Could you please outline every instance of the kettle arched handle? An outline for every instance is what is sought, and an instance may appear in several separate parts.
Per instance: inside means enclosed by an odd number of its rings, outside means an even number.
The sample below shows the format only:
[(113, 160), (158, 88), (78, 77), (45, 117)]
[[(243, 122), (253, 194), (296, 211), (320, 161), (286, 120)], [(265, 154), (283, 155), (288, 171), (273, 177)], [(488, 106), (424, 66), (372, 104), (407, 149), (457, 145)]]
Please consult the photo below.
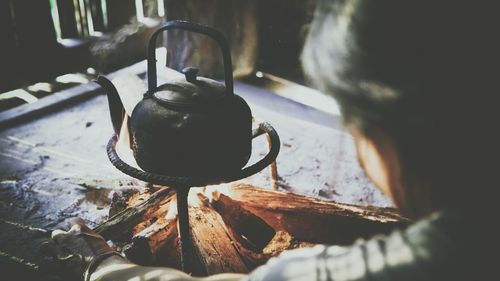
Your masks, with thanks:
[(148, 44), (148, 64), (147, 68), (148, 72), (147, 74), (148, 78), (148, 92), (150, 93), (154, 92), (157, 87), (156, 51), (156, 43), (158, 35), (162, 32), (171, 29), (181, 29), (209, 36), (217, 42), (221, 50), (224, 66), (225, 85), (227, 94), (230, 95), (234, 94), (232, 67), (231, 56), (227, 42), (222, 34), (215, 29), (202, 25), (185, 21), (177, 20), (173, 21), (170, 21), (153, 33)]

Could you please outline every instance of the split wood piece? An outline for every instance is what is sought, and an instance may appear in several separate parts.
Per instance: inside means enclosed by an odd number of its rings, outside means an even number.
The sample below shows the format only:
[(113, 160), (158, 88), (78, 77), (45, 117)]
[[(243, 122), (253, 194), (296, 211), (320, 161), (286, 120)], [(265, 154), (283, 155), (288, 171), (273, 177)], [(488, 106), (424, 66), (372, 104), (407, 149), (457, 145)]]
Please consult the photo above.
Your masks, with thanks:
[[(159, 218), (151, 225), (135, 235), (132, 239), (132, 241), (124, 251), (126, 255), (131, 261), (144, 265), (148, 265), (157, 263), (157, 258), (159, 250), (167, 244), (174, 242), (178, 236), (177, 227), (177, 221), (176, 217), (170, 218), (165, 218), (164, 216)], [(173, 254), (177, 253), (174, 248)], [(180, 260), (180, 256), (176, 258)]]
[(193, 246), (194, 252), (201, 265), (204, 270), (203, 274), (210, 275), (218, 273), (230, 272), (235, 273), (247, 273), (252, 269), (247, 266), (242, 258), (243, 254), (239, 252), (226, 229), (224, 222), (218, 213), (211, 208), (203, 206), (189, 207), (189, 213)]
[[(177, 216), (176, 199), (177, 195), (174, 193), (172, 193), (163, 200), (160, 201), (157, 206), (153, 208), (149, 208), (145, 213), (143, 217), (143, 220), (132, 229), (132, 235), (134, 236), (138, 234), (152, 225), (159, 219), (167, 217), (170, 218), (174, 218)], [(148, 196), (141, 198), (141, 200), (147, 200)], [(171, 208), (171, 205), (174, 205), (174, 208)]]
[(262, 264), (268, 259), (277, 255), (286, 250), (308, 247), (317, 245), (314, 243), (299, 241), (289, 233), (284, 231), (276, 231), (259, 217), (247, 210), (241, 207), (240, 203), (217, 191), (212, 192), (212, 205), (216, 211), (220, 214), (233, 238), (242, 244), (238, 249), (246, 255), (243, 256), (248, 258), (256, 265)]
[(177, 231), (177, 223), (176, 225), (177, 218), (176, 195), (172, 195), (166, 199), (170, 201), (166, 202), (162, 202), (161, 206), (154, 213), (145, 215), (145, 219), (148, 221), (154, 220), (154, 222), (148, 226), (146, 226), (142, 223), (135, 227), (133, 231), (134, 235), (131, 241), (147, 241), (149, 251), (154, 255), (163, 244), (165, 240), (171, 238)]
[(107, 240), (122, 241), (130, 239), (132, 229), (143, 220), (146, 215), (155, 211), (161, 206), (163, 202), (171, 200), (171, 196), (176, 193), (172, 188), (166, 187), (154, 192), (150, 197), (134, 206), (129, 207), (111, 217), (100, 225), (93, 229)]
[(278, 231), (273, 238), (268, 244), (262, 251), (263, 255), (268, 259), (274, 257), (278, 255), (282, 252), (287, 250), (291, 250), (300, 248), (309, 247), (316, 245), (315, 243), (300, 241), (296, 240), (290, 233), (283, 231)]
[(211, 195), (217, 197), (223, 196), (223, 200), (211, 201), (215, 204), (210, 204), (209, 199), (201, 193), (197, 194), (201, 201), (208, 207), (214, 208), (222, 218), (226, 226), (227, 231), (233, 240), (233, 244), (241, 255), (248, 268), (254, 268), (265, 263), (268, 259), (260, 252), (274, 236), (275, 232), (273, 228), (252, 213), (240, 207), (238, 203), (223, 195), (218, 192), (215, 192)]
[[(181, 256), (180, 239), (178, 233), (178, 229), (179, 228), (175, 227), (170, 235), (163, 241), (161, 245), (158, 249), (153, 255), (153, 265), (158, 266), (163, 266), (177, 269), (182, 270), (181, 260)], [(200, 263), (194, 263), (195, 266)]]
[[(393, 209), (356, 206), (321, 200), (304, 196), (262, 189), (248, 185), (241, 184), (232, 187), (226, 194), (212, 194), (212, 203), (201, 191), (191, 198), (189, 211), (191, 232), (193, 244), (193, 259), (191, 264), (195, 275), (207, 275), (225, 272), (248, 272), (282, 251), (314, 245), (306, 242), (338, 244), (349, 244), (359, 237), (385, 231), (406, 223), (405, 219), (399, 216)], [(150, 255), (149, 259), (142, 259), (144, 265), (155, 265), (180, 267), (179, 247), (177, 228), (172, 226), (176, 220), (166, 222), (166, 218), (173, 218), (166, 213), (177, 208), (170, 208), (174, 201), (174, 191), (166, 193), (161, 200), (156, 200), (156, 206), (149, 205), (135, 225), (129, 224), (129, 228), (121, 232), (128, 232), (133, 228), (134, 237), (131, 244), (138, 249), (147, 250), (142, 252), (143, 257)], [(151, 195), (143, 195), (143, 199)]]
[(133, 204), (130, 203), (131, 199), (132, 198), (138, 196), (140, 193), (140, 189), (134, 188), (127, 188), (123, 189), (117, 190), (113, 192), (109, 211), (109, 216), (111, 217), (118, 213), (122, 211)]
[[(250, 242), (249, 242), (247, 238), (237, 233), (241, 233), (241, 231), (235, 230), (243, 224), (234, 222), (239, 220), (226, 219), (223, 217), (240, 215), (242, 214), (235, 214), (235, 212), (224, 212), (219, 209), (219, 211), (216, 210), (222, 218), (225, 225), (226, 230), (230, 236), (233, 242), (233, 246), (237, 249), (248, 268), (251, 269), (263, 264), (267, 261), (266, 257), (259, 252), (261, 251), (256, 251), (253, 249), (257, 247)], [(208, 197), (203, 193), (207, 189), (203, 188), (201, 192), (196, 193), (197, 202), (192, 201), (193, 205), (199, 206), (203, 206), (207, 208), (213, 208)], [(261, 220), (264, 225), (266, 225), (262, 227), (268, 228), (269, 226), (265, 222)], [(248, 212), (248, 214), (252, 216), (256, 219), (261, 219), (251, 214), (253, 213)], [(268, 232), (270, 230), (265, 228), (264, 232)], [(257, 242), (257, 244), (264, 244), (264, 242)], [(241, 208), (239, 208), (243, 211), (247, 211)], [(272, 233), (274, 233), (274, 231), (271, 227)], [(218, 194), (220, 197), (220, 193), (217, 193)]]
[(388, 208), (365, 207), (326, 201), (300, 195), (267, 190), (244, 184), (238, 184), (232, 186), (227, 194), (231, 199), (236, 201), (245, 209), (260, 217), (277, 231), (286, 231), (299, 240), (320, 243), (343, 245), (351, 244), (359, 237), (367, 238), (378, 233), (387, 233), (395, 228), (405, 226), (409, 221), (397, 214), (394, 209)]
[(256, 252), (261, 252), (262, 250), (273, 238), (275, 234), (275, 230), (262, 219), (251, 212), (241, 207), (241, 205), (227, 196), (216, 191), (213, 194), (212, 207), (219, 213), (226, 225), (228, 230), (237, 241), (244, 247)]
[(177, 219), (176, 196), (175, 194), (160, 202), (160, 207), (153, 212), (145, 215), (145, 220), (134, 227), (132, 233), (134, 234), (131, 242), (124, 251), (127, 257), (132, 261), (142, 265), (151, 265), (166, 266), (181, 269), (180, 258), (180, 246), (178, 236)]
[(151, 252), (154, 253), (160, 248), (163, 241), (171, 236), (175, 233), (177, 226), (176, 222), (176, 218), (167, 219), (165, 218), (159, 218), (156, 222), (133, 237), (132, 241), (140, 239), (141, 240), (147, 240), (150, 248)]

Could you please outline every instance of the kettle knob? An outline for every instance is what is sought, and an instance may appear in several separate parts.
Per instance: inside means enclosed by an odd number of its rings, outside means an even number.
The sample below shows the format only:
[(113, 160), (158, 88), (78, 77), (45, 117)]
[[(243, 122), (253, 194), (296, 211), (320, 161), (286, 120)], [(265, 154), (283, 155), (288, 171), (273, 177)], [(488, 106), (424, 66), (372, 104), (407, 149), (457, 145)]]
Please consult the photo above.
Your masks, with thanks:
[(194, 83), (197, 81), (197, 74), (198, 76), (199, 69), (195, 67), (185, 67), (187, 68), (183, 68), (181, 72), (185, 75), (186, 80), (189, 82)]

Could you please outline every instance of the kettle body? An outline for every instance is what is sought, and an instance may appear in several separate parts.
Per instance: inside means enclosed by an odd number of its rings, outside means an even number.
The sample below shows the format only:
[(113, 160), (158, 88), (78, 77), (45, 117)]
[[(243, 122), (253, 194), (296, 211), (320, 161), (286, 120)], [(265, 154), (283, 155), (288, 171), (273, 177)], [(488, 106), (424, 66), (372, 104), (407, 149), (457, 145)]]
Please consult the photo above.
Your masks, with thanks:
[[(222, 35), (215, 30), (202, 25), (181, 21), (170, 21), (152, 34), (148, 48), (148, 89), (141, 100), (133, 107), (128, 126), (130, 136), (130, 145), (137, 163), (142, 170), (162, 175), (183, 176), (224, 176), (238, 171), (248, 163), (251, 152), (252, 130), (252, 115), (249, 106), (241, 97), (234, 94), (231, 59), (229, 49)], [(157, 36), (163, 31), (175, 28), (182, 29), (207, 35), (213, 38), (221, 48), (225, 71), (225, 83), (197, 76), (198, 69), (192, 67), (183, 68), (184, 77), (167, 80), (165, 84), (157, 86), (155, 49)], [(116, 89), (110, 81), (101, 76), (96, 81), (107, 90), (111, 116), (115, 130), (121, 127), (117, 120), (122, 120), (124, 109)]]
[(210, 106), (186, 109), (171, 108), (167, 106), (159, 107), (153, 98), (145, 99), (135, 107), (130, 121), (131, 135), (131, 144), (135, 159), (140, 167), (146, 171), (166, 175), (189, 176), (219, 176), (239, 170), (248, 162), (251, 152), (251, 126), (252, 122), (250, 109), (246, 103), (241, 97), (234, 95)]

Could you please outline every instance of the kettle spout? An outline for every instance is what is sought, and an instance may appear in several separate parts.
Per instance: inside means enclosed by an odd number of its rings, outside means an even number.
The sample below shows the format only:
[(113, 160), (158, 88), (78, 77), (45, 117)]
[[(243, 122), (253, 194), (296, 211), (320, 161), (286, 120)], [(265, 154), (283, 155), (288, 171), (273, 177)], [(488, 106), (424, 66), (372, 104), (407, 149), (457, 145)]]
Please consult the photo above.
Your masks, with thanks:
[(118, 135), (122, 126), (123, 118), (124, 118), (125, 110), (117, 90), (115, 86), (113, 85), (111, 81), (103, 76), (99, 76), (92, 82), (95, 82), (101, 86), (105, 91), (107, 95), (109, 108), (110, 110), (110, 115), (114, 131)]

